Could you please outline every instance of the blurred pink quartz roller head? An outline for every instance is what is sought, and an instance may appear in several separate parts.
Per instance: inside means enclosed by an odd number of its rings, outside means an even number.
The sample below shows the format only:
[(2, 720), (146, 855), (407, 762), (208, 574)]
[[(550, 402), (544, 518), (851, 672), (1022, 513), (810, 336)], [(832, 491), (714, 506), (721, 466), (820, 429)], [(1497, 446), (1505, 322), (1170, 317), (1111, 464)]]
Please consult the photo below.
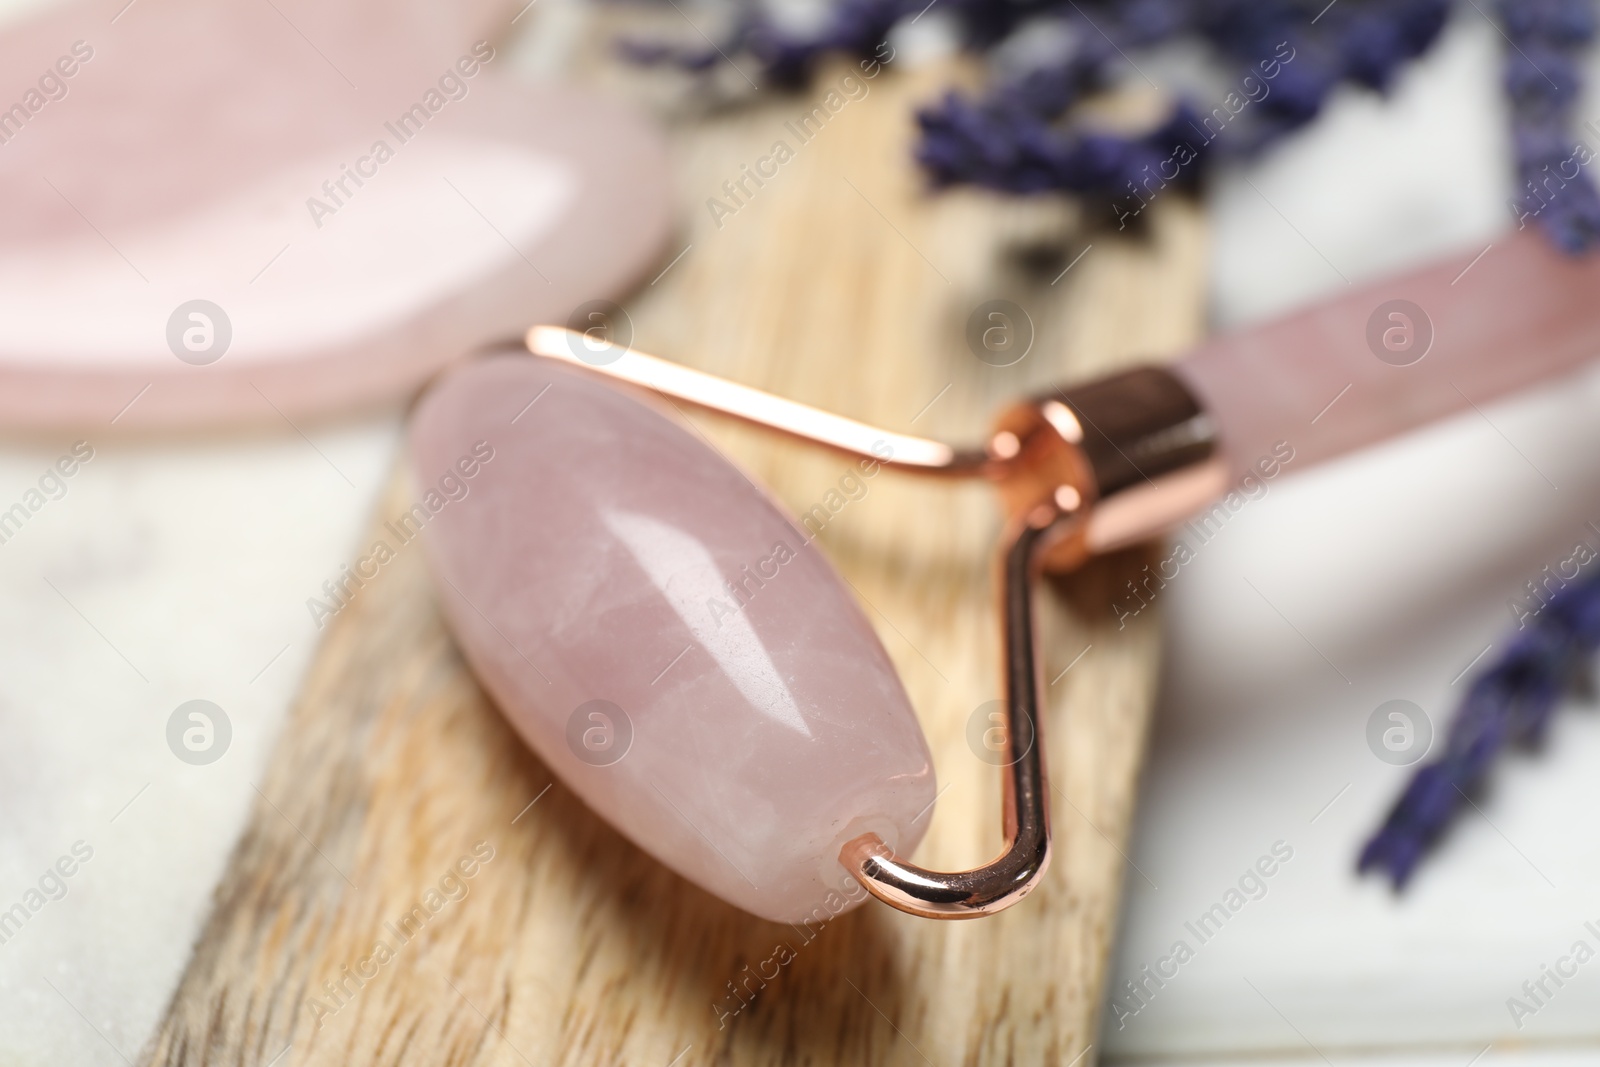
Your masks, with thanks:
[[(969, 451), (868, 426), (562, 328), (533, 327), (524, 346), (448, 371), (418, 405), (410, 453), (419, 482), (461, 487), (429, 522), (427, 542), (446, 616), (476, 673), (522, 737), (591, 807), (660, 861), (726, 901), (773, 921), (792, 921), (872, 897), (929, 918), (977, 918), (1013, 905), (1038, 884), (1050, 861), (1050, 819), (1030, 589), (1040, 572), (1067, 572), (1095, 555), (1160, 535), (1266, 464), (1292, 457), (1296, 470), (1580, 366), (1600, 347), (1600, 322), (1586, 307), (1600, 287), (1600, 262), (1565, 260), (1533, 236), (1516, 236), (1471, 269), (1461, 256), (1342, 295), (1333, 302), (1204, 345), (1169, 368), (1143, 367), (1022, 401), (1002, 413), (984, 444)], [(985, 479), (995, 484), (1006, 518), (997, 553), (1007, 731), (1002, 770), (1005, 849), (988, 865), (962, 872), (930, 871), (908, 861), (931, 820), (936, 788), (928, 748), (897, 675), (851, 594), (800, 524), (673, 414), (683, 404), (730, 416), (830, 449), (867, 469)]]
[(660, 254), (669, 226), (664, 144), (648, 122), (586, 91), (516, 78), (493, 42), (527, 0), (273, 0), (269, 3), (128, 4), (126, 0), (74, 0), (33, 11), (0, 31), (0, 66), (24, 84), (49, 71), (66, 94), (35, 109), (11, 108), (0, 130), (0, 424), (10, 428), (117, 424), (118, 429), (296, 420), (402, 400), (460, 354), (598, 295), (619, 295)]

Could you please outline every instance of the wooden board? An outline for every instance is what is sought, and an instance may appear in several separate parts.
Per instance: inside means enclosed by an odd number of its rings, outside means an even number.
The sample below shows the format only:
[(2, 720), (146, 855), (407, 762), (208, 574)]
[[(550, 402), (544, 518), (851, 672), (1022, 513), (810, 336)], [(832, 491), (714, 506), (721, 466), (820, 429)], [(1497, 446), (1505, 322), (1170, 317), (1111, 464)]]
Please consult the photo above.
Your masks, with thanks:
[[(995, 918), (954, 924), (915, 919), (873, 903), (808, 932), (739, 913), (670, 874), (589, 813), (524, 749), (472, 682), (436, 615), (421, 549), (409, 546), (333, 621), (275, 752), (192, 959), (144, 1059), (170, 1064), (905, 1064), (1090, 1062), (1121, 884), (1134, 873), (1123, 858), (1157, 668), (1158, 623), (1152, 611), (1120, 630), (1110, 608), (1113, 592), (1145, 562), (1137, 552), (1102, 562), (1046, 591), (1041, 608), (1056, 851), (1047, 879), (1023, 904)], [(878, 76), (804, 144), (784, 124), (813, 108), (848, 70), (835, 67), (807, 94), (680, 121), (675, 132), (684, 255), (629, 304), (638, 347), (895, 429), (973, 440), (1006, 397), (1182, 348), (1202, 327), (1203, 228), (1194, 207), (1174, 197), (1152, 206), (1143, 238), (1078, 232), (1065, 207), (924, 194), (909, 160), (910, 110), (949, 82), (950, 70)], [(992, 548), (1000, 517), (984, 486), (950, 487), (882, 473), (826, 527), (821, 543), (859, 594), (906, 684), (929, 737), (942, 793), (917, 862), (952, 869), (984, 862), (999, 848), (999, 774), (967, 748), (967, 719), (999, 690)], [(706, 419), (696, 425), (799, 511), (821, 500), (845, 472), (844, 462)], [(996, 296), (1028, 309), (1038, 333), (1028, 357), (1004, 369), (976, 360), (963, 339), (969, 313)], [(731, 215), (705, 204), (783, 139), (794, 154)], [(404, 471), (398, 471), (373, 530), (416, 498)], [(372, 958), (381, 940), (394, 958)]]

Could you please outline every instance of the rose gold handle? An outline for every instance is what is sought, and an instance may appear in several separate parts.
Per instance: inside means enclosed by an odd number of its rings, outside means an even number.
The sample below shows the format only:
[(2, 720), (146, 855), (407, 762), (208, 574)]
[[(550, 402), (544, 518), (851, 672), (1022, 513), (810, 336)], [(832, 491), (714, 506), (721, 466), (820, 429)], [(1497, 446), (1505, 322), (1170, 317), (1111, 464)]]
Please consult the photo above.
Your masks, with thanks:
[(1031, 594), (1040, 566), (1041, 548), (1048, 543), (1051, 532), (1072, 515), (1051, 504), (1042, 504), (1021, 522), (1012, 522), (1000, 554), (1003, 583), (1002, 612), (1006, 661), (1006, 756), (1003, 784), (1004, 851), (989, 864), (961, 872), (936, 872), (910, 864), (893, 853), (876, 834), (868, 833), (845, 844), (839, 861), (877, 898), (899, 909), (927, 918), (962, 919), (986, 916), (1016, 904), (1036, 886), (1050, 863), (1051, 847), (1047, 776), (1039, 701), (1040, 690)]

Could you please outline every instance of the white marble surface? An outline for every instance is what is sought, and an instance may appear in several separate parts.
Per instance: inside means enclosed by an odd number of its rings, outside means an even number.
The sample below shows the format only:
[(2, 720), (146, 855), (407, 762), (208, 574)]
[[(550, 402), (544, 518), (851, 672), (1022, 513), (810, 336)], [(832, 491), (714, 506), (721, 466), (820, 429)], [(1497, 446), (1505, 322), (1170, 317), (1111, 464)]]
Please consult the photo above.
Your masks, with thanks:
[[(1577, 540), (1599, 543), (1600, 501), (1600, 373), (1591, 373), (1326, 468), (1281, 480), (1237, 515), (1162, 594), (1169, 627), (1169, 661), (1130, 869), (1116, 974), (1129, 981), (1184, 939), (1195, 953), (1134, 1017), (1108, 1013), (1102, 1043), (1111, 1061), (1233, 1062), (1241, 1055), (1281, 1056), (1284, 1063), (1366, 1063), (1362, 1051), (1413, 1052), (1395, 1063), (1464, 1065), (1492, 1043), (1481, 1064), (1600, 1061), (1600, 963), (1589, 963), (1532, 1016), (1514, 1020), (1505, 1002), (1581, 938), (1600, 948), (1584, 921), (1600, 919), (1600, 847), (1586, 826), (1599, 801), (1600, 720), (1581, 706), (1561, 711), (1543, 755), (1505, 758), (1478, 813), (1470, 810), (1403, 896), (1352, 872), (1364, 836), (1378, 825), (1409, 773), (1375, 758), (1364, 739), (1368, 715), (1387, 699), (1415, 701), (1441, 731), (1468, 679), (1457, 677), (1493, 641), (1492, 658), (1515, 622), (1507, 603), (1542, 566), (1566, 558)], [(1496, 33), (1468, 9), (1439, 53), (1408, 78), (1393, 103), (1347, 97), (1310, 133), (1262, 166), (1223, 182), (1214, 194), (1216, 303), (1220, 321), (1244, 322), (1449, 249), (1484, 247), (1509, 223)], [(1295, 853), (1206, 944), (1187, 929), (1280, 839)], [(1503, 1052), (1518, 1046), (1561, 1053), (1521, 1060)]]
[[(399, 418), (389, 415), (344, 425), (239, 437), (142, 442), (86, 431), (94, 456), (0, 548), (0, 714), (7, 736), (0, 758), (0, 912), (22, 900), (50, 866), (81, 840), (93, 854), (65, 883), (66, 895), (43, 905), (0, 948), (0, 1063), (118, 1064), (136, 1055), (163, 1009), (210, 905), (210, 893), (255, 798), (256, 781), (318, 636), (305, 602), (349, 560), (394, 453)], [(178, 705), (193, 698), (215, 702), (232, 723), (232, 739), (220, 760), (189, 766), (167, 746), (167, 720)], [(0, 511), (21, 499), (75, 439), (0, 444)]]

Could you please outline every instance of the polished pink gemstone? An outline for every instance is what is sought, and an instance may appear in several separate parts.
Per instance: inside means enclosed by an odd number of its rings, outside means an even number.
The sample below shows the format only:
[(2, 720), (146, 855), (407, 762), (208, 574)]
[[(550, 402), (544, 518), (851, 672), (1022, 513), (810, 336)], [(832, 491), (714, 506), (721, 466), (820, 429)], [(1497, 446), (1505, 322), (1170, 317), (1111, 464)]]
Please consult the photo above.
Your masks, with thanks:
[(1292, 448), (1296, 470), (1579, 369), (1600, 354), (1600, 316), (1595, 310), (1600, 289), (1600, 257), (1569, 257), (1552, 248), (1543, 235), (1531, 229), (1499, 238), (1492, 245), (1337, 294), (1333, 299), (1249, 329), (1217, 336), (1184, 357), (1173, 369), (1192, 386), (1216, 422), (1232, 473), (1242, 477), (1263, 461), (1284, 457), (1280, 442)]
[(804, 530), (696, 433), (642, 400), (573, 368), (520, 354), (486, 359), (449, 373), (423, 400), (413, 420), (411, 448), (428, 548), (445, 613), (469, 662), (517, 731), (577, 794), (633, 841), (691, 881), (747, 911), (779, 922), (826, 916), (866, 897), (836, 860), (843, 843), (871, 829), (904, 855), (916, 847), (930, 816), (936, 788), (929, 752), (902, 686), (876, 635), (836, 573)]
[(492, 47), (526, 1), (270, 0), (264, 4), (174, 0), (149, 17), (150, 4), (50, 3), (0, 30), (0, 67), (14, 78), (0, 110), (0, 380), (0, 424), (9, 429), (117, 424), (117, 428), (296, 422), (407, 397), (458, 355), (541, 322), (562, 322), (583, 303), (620, 294), (656, 272), (673, 223), (665, 144), (645, 117), (587, 90), (512, 76), (516, 61)]

